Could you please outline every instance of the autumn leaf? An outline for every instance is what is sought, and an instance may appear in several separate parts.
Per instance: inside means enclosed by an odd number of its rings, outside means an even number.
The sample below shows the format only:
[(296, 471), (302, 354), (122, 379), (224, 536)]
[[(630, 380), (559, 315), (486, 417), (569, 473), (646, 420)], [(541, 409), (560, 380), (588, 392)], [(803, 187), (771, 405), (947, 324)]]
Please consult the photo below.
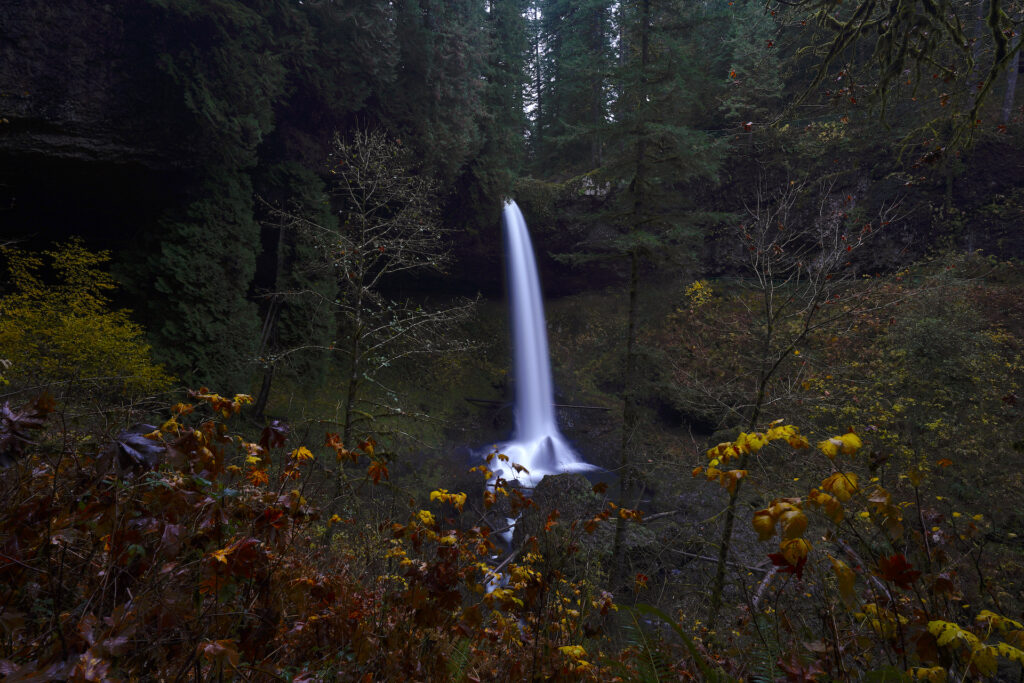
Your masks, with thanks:
[(571, 645), (567, 646), (562, 646), (558, 648), (561, 653), (566, 656), (575, 659), (581, 659), (587, 655), (586, 651), (581, 645)]
[(839, 500), (831, 495), (827, 493), (822, 492), (817, 489), (812, 489), (808, 495), (808, 503), (821, 509), (827, 517), (837, 524), (841, 523), (844, 518), (844, 510)]
[(775, 520), (772, 516), (769, 510), (765, 509), (755, 512), (752, 522), (753, 527), (758, 534), (760, 541), (765, 541), (771, 538), (775, 533)]
[(548, 515), (545, 522), (544, 527), (544, 531), (546, 532), (550, 531), (553, 527), (557, 525), (560, 514), (558, 510), (554, 508)]
[(800, 538), (793, 538), (782, 541), (780, 545), (780, 549), (783, 556), (790, 565), (794, 566), (804, 560), (811, 549), (811, 544), (806, 539)]
[(373, 460), (368, 467), (368, 474), (372, 479), (375, 484), (379, 484), (381, 478), (385, 479), (389, 479), (389, 471), (385, 463), (377, 460)]
[(303, 446), (291, 452), (290, 457), (296, 461), (301, 462), (315, 459), (312, 453), (307, 447)]
[(226, 565), (228, 564), (228, 557), (232, 551), (231, 548), (223, 548), (213, 551), (210, 555), (211, 558), (216, 561)]
[(419, 522), (425, 526), (431, 527), (436, 526), (436, 521), (433, 515), (430, 511), (424, 510), (420, 510), (417, 514), (417, 518)]
[(820, 450), (831, 459), (834, 459), (838, 454), (843, 444), (842, 440), (838, 437), (832, 437), (832, 438), (819, 442), (817, 445)]
[(875, 573), (885, 580), (893, 583), (898, 587), (905, 590), (909, 590), (913, 581), (914, 581), (921, 575), (920, 571), (914, 570), (912, 566), (908, 563), (904, 555), (900, 554), (896, 554), (888, 557), (883, 557), (879, 559), (878, 567)]
[(830, 493), (841, 502), (847, 502), (858, 489), (858, 478), (856, 474), (851, 472), (845, 473), (836, 473), (830, 476), (822, 482), (822, 488)]
[(778, 567), (779, 573), (795, 575), (798, 579), (801, 578), (806, 564), (806, 557), (800, 558), (796, 564), (790, 563), (783, 553), (771, 553), (768, 556), (774, 566)]
[(799, 510), (789, 510), (779, 516), (779, 521), (782, 532), (783, 539), (797, 539), (801, 537), (806, 530), (808, 522), (807, 518), (803, 512)]
[(844, 603), (849, 607), (853, 605), (856, 595), (854, 590), (856, 577), (854, 571), (843, 561), (830, 556), (833, 572), (836, 578), (840, 593)]
[(357, 448), (361, 450), (368, 455), (372, 457), (374, 454), (377, 443), (374, 438), (370, 437), (365, 440), (359, 443)]
[(272, 420), (262, 431), (258, 444), (266, 450), (284, 446), (290, 431), (289, 425), (283, 421), (279, 420)]

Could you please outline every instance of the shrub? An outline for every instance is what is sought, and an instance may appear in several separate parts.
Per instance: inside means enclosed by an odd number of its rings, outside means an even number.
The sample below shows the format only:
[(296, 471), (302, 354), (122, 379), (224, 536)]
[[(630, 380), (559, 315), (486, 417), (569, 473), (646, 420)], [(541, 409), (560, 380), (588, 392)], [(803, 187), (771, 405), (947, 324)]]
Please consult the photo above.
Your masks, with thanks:
[(75, 239), (40, 254), (9, 247), (0, 249), (7, 263), (8, 275), (7, 292), (0, 300), (0, 347), (9, 366), (4, 373), (15, 389), (33, 386), (91, 382), (103, 393), (139, 394), (166, 387), (172, 380), (161, 367), (151, 362), (149, 346), (144, 341), (142, 329), (130, 319), (130, 310), (111, 310), (108, 294), (117, 287), (112, 277), (103, 268), (110, 258), (109, 252), (91, 252)]

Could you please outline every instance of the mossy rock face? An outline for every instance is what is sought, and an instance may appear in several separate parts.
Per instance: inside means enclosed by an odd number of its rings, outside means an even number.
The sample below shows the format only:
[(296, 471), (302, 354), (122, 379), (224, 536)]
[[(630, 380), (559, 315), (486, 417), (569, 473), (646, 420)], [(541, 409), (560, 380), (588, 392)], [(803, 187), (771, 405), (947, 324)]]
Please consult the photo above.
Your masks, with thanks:
[[(573, 576), (591, 575), (598, 568), (610, 548), (602, 548), (596, 541), (596, 535), (585, 533), (585, 523), (600, 513), (605, 506), (603, 498), (594, 493), (591, 483), (582, 474), (561, 474), (545, 476), (532, 493), (533, 504), (524, 510), (516, 524), (512, 546), (539, 552), (544, 558), (548, 568)], [(535, 545), (530, 539), (536, 539)]]
[(564, 474), (544, 476), (532, 493), (533, 504), (524, 511), (517, 525), (514, 537), (516, 545), (529, 536), (541, 536), (550, 516), (557, 510), (557, 521), (559, 526), (570, 527), (574, 521), (580, 526), (601, 512), (604, 504), (602, 498), (594, 493), (591, 483), (582, 474), (568, 473)]

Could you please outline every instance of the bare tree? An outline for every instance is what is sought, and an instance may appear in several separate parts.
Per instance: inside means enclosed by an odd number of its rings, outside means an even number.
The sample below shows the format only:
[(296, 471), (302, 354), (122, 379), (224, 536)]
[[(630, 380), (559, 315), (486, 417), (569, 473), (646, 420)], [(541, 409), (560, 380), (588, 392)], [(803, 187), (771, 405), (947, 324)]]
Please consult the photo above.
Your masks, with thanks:
[[(445, 241), (447, 232), (436, 219), (434, 180), (415, 172), (408, 151), (380, 131), (356, 131), (348, 141), (336, 136), (328, 168), (334, 182), (330, 192), (338, 218), (337, 225), (324, 225), (282, 210), (271, 212), (289, 229), (303, 231), (312, 239), (321, 257), (316, 266), (334, 271), (340, 284), (338, 297), (328, 303), (339, 320), (339, 333), (329, 349), (343, 354), (346, 360), (346, 382), (341, 407), (342, 439), (349, 442), (359, 425), (386, 415), (406, 415), (398, 401), (398, 393), (381, 384), (381, 371), (408, 356), (464, 351), (470, 344), (453, 336), (456, 326), (471, 314), (475, 301), (464, 299), (443, 307), (431, 307), (424, 298), (397, 298), (388, 292), (395, 287), (395, 277), (410, 271), (425, 270), (442, 271), (449, 259)], [(318, 296), (313, 292), (278, 292), (279, 297)], [(307, 346), (286, 350), (282, 355), (324, 347)]]
[[(761, 185), (752, 204), (747, 206), (747, 219), (737, 230), (737, 240), (743, 249), (745, 265), (754, 294), (747, 305), (754, 342), (747, 366), (752, 383), (749, 402), (727, 405), (748, 432), (755, 430), (766, 408), (774, 402), (786, 400), (787, 392), (770, 392), (770, 387), (812, 333), (826, 329), (837, 332), (855, 323), (859, 314), (879, 305), (869, 288), (859, 282), (853, 255), (876, 234), (897, 219), (898, 203), (882, 207), (872, 221), (851, 227), (849, 218), (857, 201), (853, 194), (835, 195), (832, 184), (822, 184), (817, 193), (820, 198), (813, 214), (800, 209), (812, 190), (807, 182), (793, 182), (773, 193)], [(710, 617), (713, 623), (719, 610), (742, 479), (730, 491), (712, 588)], [(749, 454), (742, 456), (737, 469), (746, 469)]]

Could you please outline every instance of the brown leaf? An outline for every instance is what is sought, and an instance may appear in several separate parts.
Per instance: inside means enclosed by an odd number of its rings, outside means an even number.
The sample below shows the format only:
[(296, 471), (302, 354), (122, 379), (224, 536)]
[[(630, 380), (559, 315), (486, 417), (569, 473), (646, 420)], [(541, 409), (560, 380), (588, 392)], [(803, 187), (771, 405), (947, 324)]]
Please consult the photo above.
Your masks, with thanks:
[(268, 451), (272, 448), (283, 447), (290, 432), (290, 426), (282, 420), (272, 420), (262, 431), (258, 444)]

